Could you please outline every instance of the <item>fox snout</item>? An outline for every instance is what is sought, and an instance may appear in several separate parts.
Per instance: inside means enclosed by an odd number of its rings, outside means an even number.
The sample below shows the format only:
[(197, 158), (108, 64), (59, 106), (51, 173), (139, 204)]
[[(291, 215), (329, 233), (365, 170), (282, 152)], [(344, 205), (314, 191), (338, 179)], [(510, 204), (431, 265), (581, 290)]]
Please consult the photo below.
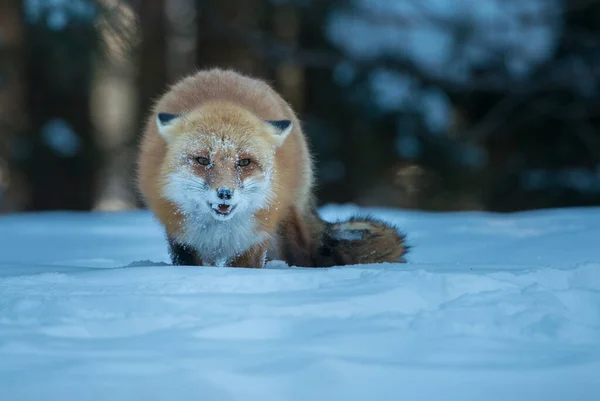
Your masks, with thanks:
[(226, 220), (232, 217), (238, 209), (238, 200), (234, 198), (234, 191), (232, 188), (225, 186), (219, 186), (211, 194), (208, 200), (208, 205), (213, 213), (213, 216), (219, 220)]

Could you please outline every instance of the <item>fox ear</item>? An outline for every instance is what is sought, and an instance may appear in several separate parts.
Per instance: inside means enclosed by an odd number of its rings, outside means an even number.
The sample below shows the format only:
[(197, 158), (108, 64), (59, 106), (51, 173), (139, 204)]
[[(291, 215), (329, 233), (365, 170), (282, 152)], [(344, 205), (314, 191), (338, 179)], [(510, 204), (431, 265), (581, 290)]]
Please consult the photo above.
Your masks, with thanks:
[(292, 121), (288, 120), (266, 120), (270, 127), (273, 135), (276, 139), (279, 147), (281, 146), (291, 131), (293, 126)]
[(176, 114), (164, 113), (158, 113), (156, 119), (159, 134), (167, 140), (170, 138), (170, 128), (173, 124), (181, 115)]

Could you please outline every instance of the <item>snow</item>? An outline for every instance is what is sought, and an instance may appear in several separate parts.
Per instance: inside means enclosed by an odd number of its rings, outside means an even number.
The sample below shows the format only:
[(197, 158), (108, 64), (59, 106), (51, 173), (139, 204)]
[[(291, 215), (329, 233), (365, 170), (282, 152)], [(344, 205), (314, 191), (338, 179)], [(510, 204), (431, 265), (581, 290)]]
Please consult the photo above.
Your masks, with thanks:
[(545, 189), (551, 187), (558, 187), (568, 189), (573, 189), (581, 193), (596, 193), (600, 192), (600, 169), (598, 168), (591, 170), (583, 168), (564, 168), (557, 170), (533, 169), (523, 171), (521, 179), (523, 187), (530, 190), (534, 190)]
[[(511, 72), (519, 74), (529, 71), (533, 65), (544, 61), (551, 56), (560, 33), (562, 2), (558, 0), (419, 0), (390, 1), (384, 0), (354, 0), (349, 8), (347, 4), (333, 11), (328, 23), (327, 30), (330, 41), (356, 59), (371, 60), (384, 55), (410, 59), (424, 70), (434, 75), (441, 75), (448, 79), (460, 79), (468, 76), (468, 72), (473, 65), (493, 60), (499, 54), (503, 55)], [(458, 45), (460, 53), (455, 54)]]
[[(399, 69), (377, 67), (377, 62), (382, 58), (399, 60), (415, 67), (423, 76), (460, 84), (470, 81), (479, 68), (489, 65), (503, 65), (511, 77), (526, 77), (539, 65), (553, 56), (561, 34), (564, 4), (561, 0), (376, 0), (355, 0), (332, 7), (325, 29), (329, 41), (347, 55), (348, 59), (374, 65), (368, 83), (374, 103), (384, 111), (408, 110), (420, 112), (432, 133), (440, 134), (446, 131), (450, 120), (452, 106), (447, 96), (440, 89), (421, 86), (418, 78)], [(348, 61), (342, 61), (335, 71), (336, 81), (345, 86), (356, 75)]]
[(396, 223), (407, 235), (412, 248), (408, 263), (312, 269), (289, 267), (275, 260), (264, 269), (165, 267), (168, 257), (161, 231), (147, 212), (14, 214), (0, 217), (0, 385), (3, 400), (298, 400), (509, 400), (513, 401), (598, 400), (600, 395), (600, 252), (600, 208), (545, 210), (502, 215), (482, 212), (438, 213), (383, 209), (360, 209), (351, 205), (328, 205), (320, 210), (330, 221), (361, 211)]
[(62, 119), (53, 119), (42, 126), (42, 136), (45, 142), (54, 152), (62, 157), (71, 157), (76, 155), (81, 150), (82, 146), (80, 137), (75, 133), (69, 123)]
[(66, 28), (70, 21), (80, 19), (89, 21), (94, 19), (96, 15), (96, 6), (94, 1), (90, 0), (25, 0), (24, 5), (24, 12), (28, 22), (35, 23), (44, 22), (51, 30), (60, 31)]
[(417, 84), (414, 78), (409, 75), (404, 74), (400, 74), (392, 70), (384, 68), (377, 68), (369, 76), (369, 83), (374, 96), (373, 98), (378, 107), (384, 110), (400, 110), (406, 108), (409, 103), (414, 100), (414, 94)]

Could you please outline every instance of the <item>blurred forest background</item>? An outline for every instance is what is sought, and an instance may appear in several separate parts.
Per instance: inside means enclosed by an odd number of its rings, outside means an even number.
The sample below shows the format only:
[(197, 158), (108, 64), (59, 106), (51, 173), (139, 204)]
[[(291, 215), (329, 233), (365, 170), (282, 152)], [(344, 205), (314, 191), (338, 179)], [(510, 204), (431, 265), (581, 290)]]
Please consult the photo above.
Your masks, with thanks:
[(0, 0), (0, 212), (32, 210), (119, 210), (141, 207), (133, 184), (134, 158), (141, 128), (152, 102), (175, 80), (198, 69), (216, 66), (233, 68), (268, 80), (298, 112), (318, 160), (319, 201), (435, 210), (484, 210), (505, 211), (550, 207), (600, 204), (600, 1), (592, 0), (43, 0)]

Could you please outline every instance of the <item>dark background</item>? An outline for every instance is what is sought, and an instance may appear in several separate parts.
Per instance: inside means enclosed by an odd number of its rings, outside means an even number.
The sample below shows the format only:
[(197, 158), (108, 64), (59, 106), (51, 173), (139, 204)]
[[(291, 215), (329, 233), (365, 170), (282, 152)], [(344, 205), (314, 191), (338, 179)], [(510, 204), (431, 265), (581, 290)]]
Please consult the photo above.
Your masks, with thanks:
[(140, 207), (133, 184), (134, 159), (139, 135), (150, 104), (175, 80), (198, 69), (216, 66), (229, 67), (268, 80), (298, 112), (318, 161), (319, 201), (433, 210), (486, 210), (501, 211), (600, 204), (600, 90), (600, 1), (582, 0), (217, 0), (0, 0), (0, 213), (37, 210), (119, 210)]

